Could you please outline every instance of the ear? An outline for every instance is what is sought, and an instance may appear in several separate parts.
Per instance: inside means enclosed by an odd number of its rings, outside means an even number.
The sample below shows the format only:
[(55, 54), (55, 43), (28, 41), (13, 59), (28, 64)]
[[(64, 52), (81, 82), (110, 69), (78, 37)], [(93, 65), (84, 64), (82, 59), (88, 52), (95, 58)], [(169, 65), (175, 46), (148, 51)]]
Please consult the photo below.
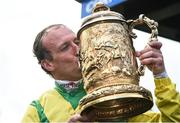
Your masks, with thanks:
[(49, 60), (45, 59), (41, 61), (41, 63), (42, 67), (48, 71), (53, 71), (54, 69), (54, 64)]

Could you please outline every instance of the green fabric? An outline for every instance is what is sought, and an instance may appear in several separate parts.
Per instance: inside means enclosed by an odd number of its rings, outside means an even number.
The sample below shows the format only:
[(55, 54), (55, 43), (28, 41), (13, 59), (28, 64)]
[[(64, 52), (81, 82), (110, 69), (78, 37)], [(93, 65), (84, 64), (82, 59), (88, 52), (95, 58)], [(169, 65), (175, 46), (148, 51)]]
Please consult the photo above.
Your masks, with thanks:
[(41, 123), (43, 122), (44, 123), (49, 123), (49, 121), (46, 116), (44, 112), (44, 109), (41, 105), (39, 101), (40, 100), (35, 100), (37, 101), (34, 101), (30, 104), (35, 107), (36, 107), (39, 117)]
[(69, 93), (67, 93), (67, 92), (64, 88), (64, 87), (56, 83), (55, 82), (56, 86), (55, 89), (57, 90), (59, 94), (61, 94), (69, 103), (70, 101), (71, 106), (72, 104), (73, 109), (76, 109), (79, 103), (79, 101), (82, 97), (86, 95), (86, 92), (83, 87), (83, 82), (81, 82), (79, 86), (80, 86), (80, 87), (74, 90)]
[[(82, 86), (82, 84), (78, 92), (74, 92), (68, 98), (61, 88), (57, 86), (57, 90), (54, 89), (46, 92), (40, 98), (40, 103), (37, 101), (35, 101), (29, 106), (27, 111), (23, 118), (22, 123), (33, 123), (38, 122), (36, 123), (43, 122), (52, 122), (56, 123), (61, 122), (67, 122), (69, 118), (70, 117), (76, 113), (76, 112), (71, 105), (74, 105), (74, 109), (75, 108), (79, 101), (75, 94), (80, 95), (86, 94), (85, 93)], [(148, 111), (142, 114), (129, 118), (127, 122), (149, 122), (147, 123), (153, 122), (151, 123), (160, 122), (158, 123), (167, 122), (180, 122), (180, 95), (178, 91), (176, 91), (175, 84), (173, 84), (169, 78), (164, 78), (160, 79), (155, 79), (156, 88), (155, 90), (155, 94), (157, 98), (157, 105), (160, 111), (161, 112), (158, 112)], [(79, 91), (82, 91), (83, 89), (83, 93), (84, 94), (79, 94), (80, 92)], [(42, 105), (43, 107), (42, 109), (41, 105), (41, 104), (45, 104), (46, 105)], [(46, 116), (48, 119), (47, 121), (45, 118)], [(68, 99), (72, 97), (74, 99)], [(80, 98), (82, 97), (78, 96)], [(64, 97), (62, 96), (65, 95)]]

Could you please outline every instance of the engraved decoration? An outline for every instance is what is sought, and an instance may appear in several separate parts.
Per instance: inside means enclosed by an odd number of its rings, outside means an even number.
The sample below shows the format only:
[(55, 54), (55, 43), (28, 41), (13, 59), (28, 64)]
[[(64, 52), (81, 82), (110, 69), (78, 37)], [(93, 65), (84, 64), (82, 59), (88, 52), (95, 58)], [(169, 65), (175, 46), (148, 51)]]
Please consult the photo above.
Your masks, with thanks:
[[(136, 60), (134, 56), (134, 49), (132, 49), (132, 41), (129, 37), (127, 30), (123, 27), (128, 25), (123, 25), (116, 23), (99, 23), (101, 24), (93, 25), (94, 26), (88, 28), (84, 31), (81, 34), (81, 40), (82, 40), (81, 44), (82, 46), (81, 51), (81, 55), (82, 71), (85, 84), (85, 88), (88, 92), (92, 92), (95, 89), (101, 88), (113, 84), (126, 83), (137, 84), (138, 86), (139, 77), (136, 72), (137, 68), (137, 64)], [(120, 79), (118, 82), (116, 80)], [(102, 86), (102, 82), (103, 80), (103, 84)]]
[(148, 18), (141, 14), (138, 19), (134, 20), (128, 20), (126, 21), (122, 15), (118, 13), (110, 11), (108, 7), (101, 3), (98, 3), (93, 10), (92, 15), (85, 17), (81, 27), (78, 32), (77, 36), (80, 41), (80, 62), (82, 73), (84, 85), (87, 95), (80, 100), (80, 113), (82, 114), (91, 111), (95, 112), (96, 121), (115, 121), (118, 119), (125, 119), (142, 113), (150, 109), (153, 105), (152, 97), (151, 92), (144, 88), (139, 86), (140, 75), (143, 75), (144, 71), (144, 66), (140, 65), (140, 67), (138, 67), (135, 55), (135, 50), (133, 46), (132, 38), (134, 38), (137, 36), (131, 31), (135, 26), (141, 24), (147, 24), (151, 31), (151, 35), (150, 40), (157, 38), (158, 33), (157, 29), (158, 23)]

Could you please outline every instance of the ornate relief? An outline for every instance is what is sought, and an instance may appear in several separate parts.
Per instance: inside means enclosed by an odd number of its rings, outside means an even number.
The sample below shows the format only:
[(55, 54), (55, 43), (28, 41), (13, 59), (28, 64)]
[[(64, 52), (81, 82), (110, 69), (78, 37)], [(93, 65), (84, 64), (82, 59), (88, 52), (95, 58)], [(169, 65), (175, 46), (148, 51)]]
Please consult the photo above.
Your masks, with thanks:
[[(88, 92), (89, 86), (95, 86), (97, 87), (98, 83), (97, 85), (99, 79), (103, 80), (111, 76), (117, 76), (120, 78), (118, 79), (127, 78), (137, 78), (137, 74), (136, 73), (137, 69), (137, 65), (136, 60), (134, 54), (134, 48), (133, 48), (131, 39), (129, 37), (128, 33), (120, 23), (110, 23), (106, 22), (108, 23), (101, 23), (97, 25), (90, 27), (83, 31), (80, 38), (82, 47), (80, 52), (81, 56), (82, 72), (85, 84), (85, 87)], [(138, 82), (135, 83), (138, 84)]]
[(136, 59), (135, 54), (135, 50), (133, 46), (133, 43), (131, 38), (136, 36), (132, 31), (133, 27), (139, 24), (145, 23), (149, 26), (152, 31), (151, 40), (154, 38), (157, 38), (157, 23), (142, 15), (136, 20), (129, 20), (127, 21), (123, 19), (123, 16), (118, 13), (112, 12), (109, 9), (109, 8), (102, 4), (98, 4), (93, 10), (94, 13), (86, 18), (85, 19), (80, 30), (78, 32), (78, 37), (80, 40), (80, 62), (82, 70), (82, 74), (84, 83), (84, 87), (87, 91), (87, 95), (81, 99), (80, 104), (81, 113), (83, 113), (90, 110), (95, 109), (94, 114), (95, 112), (97, 121), (110, 121), (115, 120), (121, 118), (126, 118), (137, 115), (146, 111), (151, 108), (153, 104), (152, 100), (152, 96), (150, 92), (144, 88), (139, 86), (139, 77), (143, 74), (144, 66), (141, 66), (138, 68)]

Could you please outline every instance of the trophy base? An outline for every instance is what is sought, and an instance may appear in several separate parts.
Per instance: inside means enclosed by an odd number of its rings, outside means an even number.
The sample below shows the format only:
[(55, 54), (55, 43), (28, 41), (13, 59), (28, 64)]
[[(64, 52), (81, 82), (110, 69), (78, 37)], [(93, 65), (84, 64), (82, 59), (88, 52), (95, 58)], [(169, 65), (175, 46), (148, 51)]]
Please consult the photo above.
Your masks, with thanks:
[(137, 115), (143, 113), (148, 110), (153, 106), (153, 102), (151, 93), (149, 91), (142, 87), (132, 84), (122, 84), (120, 85), (112, 86), (99, 89), (99, 90), (94, 91), (90, 94), (87, 95), (81, 99), (80, 104), (80, 113), (83, 114), (92, 111), (95, 116), (95, 120), (98, 121), (118, 121), (121, 119), (126, 119)]

